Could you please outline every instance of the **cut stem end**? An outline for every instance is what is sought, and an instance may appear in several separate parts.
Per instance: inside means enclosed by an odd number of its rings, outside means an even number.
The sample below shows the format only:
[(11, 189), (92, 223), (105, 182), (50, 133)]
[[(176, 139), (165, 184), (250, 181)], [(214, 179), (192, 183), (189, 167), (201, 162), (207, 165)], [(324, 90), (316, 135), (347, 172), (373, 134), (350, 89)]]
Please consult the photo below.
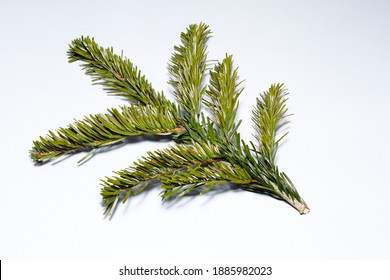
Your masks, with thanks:
[(310, 211), (309, 207), (308, 207), (304, 201), (300, 202), (296, 200), (292, 200), (294, 201), (289, 201), (289, 202), (294, 208), (298, 210), (298, 211), (301, 215), (308, 214)]

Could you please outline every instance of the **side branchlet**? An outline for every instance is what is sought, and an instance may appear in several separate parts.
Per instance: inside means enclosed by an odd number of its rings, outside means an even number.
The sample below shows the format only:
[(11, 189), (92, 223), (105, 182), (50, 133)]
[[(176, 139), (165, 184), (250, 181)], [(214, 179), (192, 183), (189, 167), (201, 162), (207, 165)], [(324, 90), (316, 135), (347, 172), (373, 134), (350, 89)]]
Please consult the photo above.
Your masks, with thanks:
[(210, 31), (208, 25), (202, 23), (190, 25), (185, 32), (181, 33), (181, 45), (174, 46), (174, 52), (169, 63), (168, 68), (171, 77), (168, 83), (173, 87), (175, 96), (184, 110), (190, 116), (195, 117), (198, 115), (201, 105), (201, 101), (206, 88), (203, 83), (206, 69), (207, 49), (206, 42), (210, 35)]
[(204, 103), (211, 111), (214, 117), (214, 122), (216, 127), (222, 136), (226, 141), (231, 141), (236, 133), (239, 123), (236, 123), (236, 118), (238, 106), (238, 99), (243, 89), (238, 87), (242, 84), (238, 81), (238, 69), (234, 69), (232, 56), (227, 55), (223, 60), (223, 61), (215, 66), (214, 70), (210, 71), (210, 84), (206, 92), (206, 95), (204, 99)]
[(274, 84), (257, 99), (256, 105), (253, 111), (252, 120), (257, 134), (256, 137), (258, 141), (261, 155), (271, 163), (274, 163), (279, 143), (287, 134), (287, 132), (277, 139), (277, 133), (282, 127), (288, 123), (286, 119), (288, 110), (286, 105), (287, 99), (286, 97), (288, 94), (283, 84)]
[(98, 45), (93, 38), (87, 37), (82, 37), (71, 41), (73, 42), (69, 45), (68, 56), (69, 63), (77, 62), (81, 62), (81, 66), (87, 75), (91, 76), (93, 83), (101, 85), (110, 94), (124, 97), (134, 104), (141, 105), (166, 106), (169, 102), (162, 93), (157, 93), (154, 89), (151, 84), (134, 64), (122, 54), (118, 55), (114, 53), (113, 48), (104, 48)]

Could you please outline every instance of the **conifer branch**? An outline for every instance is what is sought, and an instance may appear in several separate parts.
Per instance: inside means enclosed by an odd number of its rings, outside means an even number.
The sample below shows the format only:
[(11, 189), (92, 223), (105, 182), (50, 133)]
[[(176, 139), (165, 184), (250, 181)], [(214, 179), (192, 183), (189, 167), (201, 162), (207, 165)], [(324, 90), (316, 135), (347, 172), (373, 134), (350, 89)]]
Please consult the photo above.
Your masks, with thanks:
[(238, 82), (238, 70), (233, 68), (233, 60), (231, 54), (230, 56), (226, 55), (225, 59), (220, 63), (215, 66), (214, 71), (210, 71), (210, 84), (206, 93), (206, 98), (203, 99), (204, 103), (212, 112), (215, 119), (215, 124), (225, 140), (230, 141), (233, 139), (238, 127), (240, 123), (236, 123), (235, 120), (239, 103), (238, 98), (243, 90), (243, 88), (239, 88), (240, 82)]
[(40, 140), (33, 142), (34, 146), (30, 153), (32, 157), (35, 161), (41, 162), (48, 159), (52, 159), (87, 148), (94, 149), (114, 144), (122, 141), (131, 136), (146, 134), (166, 135), (183, 133), (185, 129), (181, 123), (178, 108), (172, 107), (164, 107), (142, 106), (128, 105), (130, 106), (122, 106), (119, 110), (115, 108), (108, 110), (108, 113), (102, 114), (90, 115), (86, 117), (81, 121), (77, 121), (65, 128), (59, 128), (56, 134), (50, 130), (46, 137), (40, 137)]
[[(280, 172), (275, 160), (279, 143), (287, 133), (277, 138), (278, 130), (287, 123), (286, 90), (282, 84), (274, 84), (257, 99), (252, 118), (258, 145), (241, 140), (237, 129), (241, 121), (236, 122), (238, 99), (242, 91), (238, 77), (237, 68), (233, 67), (232, 56), (227, 56), (210, 71), (210, 81), (208, 85), (204, 82), (206, 67), (206, 42), (210, 34), (208, 26), (202, 23), (190, 25), (185, 32), (181, 33), (181, 46), (175, 46), (168, 68), (172, 77), (168, 82), (173, 86), (178, 105), (166, 99), (162, 93), (157, 93), (137, 68), (126, 58), (114, 54), (112, 48), (105, 49), (97, 45), (93, 39), (82, 37), (73, 41), (68, 52), (69, 62), (80, 61), (87, 74), (92, 76), (93, 82), (100, 82), (109, 93), (126, 97), (131, 102), (130, 106), (110, 110), (104, 114), (91, 115), (55, 132), (49, 131), (48, 135), (35, 142), (30, 154), (34, 160), (40, 162), (85, 149), (91, 150), (86, 157), (99, 148), (120, 142), (130, 136), (142, 134), (172, 135), (172, 139), (181, 142), (162, 150), (150, 152), (126, 169), (114, 173), (116, 174), (101, 181), (101, 192), (106, 210), (105, 213), (111, 215), (119, 201), (126, 202), (132, 194), (138, 194), (154, 181), (159, 181), (163, 190), (162, 197), (167, 198), (185, 195), (197, 190), (202, 195), (218, 184), (233, 183), (245, 191), (264, 193), (285, 201), (294, 207), (302, 214), (308, 213), (309, 209), (291, 181), (284, 172)], [(200, 110), (202, 101), (212, 112), (212, 118), (206, 117)]]
[(86, 37), (82, 37), (72, 41), (69, 46), (68, 57), (70, 63), (77, 61), (82, 62), (82, 66), (86, 74), (92, 76), (92, 81), (96, 84), (101, 84), (108, 93), (127, 98), (131, 102), (141, 105), (146, 105), (163, 106), (169, 102), (165, 97), (163, 93), (157, 93), (153, 88), (150, 82), (142, 75), (140, 70), (128, 59), (120, 55), (115, 54), (112, 47), (104, 49), (95, 42), (94, 38)]
[(206, 65), (206, 59), (207, 55), (206, 50), (206, 42), (211, 32), (209, 30), (207, 25), (200, 23), (199, 25), (195, 24), (189, 26), (186, 33), (181, 33), (181, 41), (182, 45), (174, 46), (175, 51), (171, 58), (168, 69), (172, 77), (169, 81), (169, 83), (174, 89), (174, 93), (179, 102), (190, 116), (196, 116), (199, 112), (201, 105), (201, 100), (206, 88), (203, 84), (203, 80), (205, 75)]
[(259, 151), (261, 155), (271, 163), (274, 163), (279, 142), (287, 135), (287, 133), (283, 134), (280, 138), (276, 139), (277, 131), (283, 126), (288, 123), (285, 118), (287, 117), (286, 96), (288, 93), (282, 84), (274, 84), (258, 98), (255, 108), (253, 110), (252, 120), (257, 133), (256, 137), (259, 143)]

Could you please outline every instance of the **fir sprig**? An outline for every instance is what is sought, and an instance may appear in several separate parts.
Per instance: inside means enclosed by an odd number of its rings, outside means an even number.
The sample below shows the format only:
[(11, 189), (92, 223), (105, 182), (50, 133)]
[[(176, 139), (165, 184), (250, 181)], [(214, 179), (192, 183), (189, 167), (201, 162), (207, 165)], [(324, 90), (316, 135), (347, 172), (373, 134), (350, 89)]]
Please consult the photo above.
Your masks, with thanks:
[[(210, 71), (210, 82), (205, 81), (206, 71), (206, 43), (211, 32), (208, 26), (202, 23), (190, 25), (185, 32), (181, 33), (181, 45), (175, 47), (168, 68), (171, 75), (169, 83), (173, 88), (178, 104), (171, 102), (161, 93), (156, 92), (151, 85), (135, 66), (125, 57), (114, 54), (112, 48), (105, 49), (97, 45), (93, 39), (83, 37), (72, 42), (68, 54), (70, 62), (80, 61), (87, 74), (92, 76), (94, 82), (99, 82), (110, 93), (126, 97), (131, 104), (117, 109), (110, 109), (108, 113), (89, 116), (55, 132), (49, 131), (48, 135), (34, 142), (34, 146), (30, 153), (35, 161), (41, 162), (67, 154), (87, 149), (92, 152), (101, 147), (118, 143), (131, 136), (140, 134), (173, 135), (172, 140), (178, 142), (165, 149), (149, 152), (131, 166), (115, 173), (101, 181), (101, 193), (105, 207), (105, 213), (111, 215), (119, 201), (126, 202), (132, 194), (138, 194), (153, 182), (159, 182), (162, 190), (162, 199), (178, 197), (195, 192), (203, 194), (213, 189), (216, 185), (233, 183), (245, 191), (264, 193), (282, 200), (290, 204), (302, 214), (308, 213), (309, 209), (291, 181), (284, 172), (280, 172), (275, 160), (279, 143), (287, 133), (279, 137), (278, 132), (287, 122), (287, 91), (282, 84), (274, 84), (258, 98), (253, 111), (252, 119), (256, 134), (257, 144), (247, 143), (241, 139), (238, 129), (241, 121), (236, 121), (239, 95), (243, 92), (238, 76), (238, 70), (233, 65), (233, 57), (228, 55)], [(206, 116), (200, 111), (202, 102), (211, 112), (211, 118)]]
[(256, 137), (259, 143), (260, 154), (262, 154), (269, 162), (273, 163), (274, 162), (278, 146), (280, 142), (287, 134), (287, 132), (277, 139), (276, 139), (278, 130), (288, 123), (286, 119), (288, 110), (286, 106), (287, 99), (286, 97), (288, 93), (282, 84), (274, 84), (263, 94), (257, 100), (255, 108), (253, 110), (252, 120), (257, 133)]
[(218, 149), (218, 147), (209, 143), (197, 143), (193, 142), (192, 145), (178, 144), (162, 150), (158, 150), (154, 152), (148, 152), (147, 156), (140, 159), (131, 166), (126, 169), (116, 172), (114, 177), (108, 177), (102, 181), (102, 194), (107, 213), (112, 213), (113, 210), (122, 193), (127, 193), (123, 201), (124, 203), (135, 187), (140, 187), (135, 194), (138, 194), (142, 190), (153, 180), (158, 179), (165, 175), (174, 173), (196, 165), (200, 165), (217, 161), (222, 160), (222, 156)]
[(235, 117), (236, 118), (238, 106), (239, 105), (238, 98), (243, 90), (243, 88), (239, 88), (240, 84), (238, 80), (238, 70), (233, 68), (233, 61), (232, 56), (226, 56), (226, 58), (215, 66), (214, 70), (210, 71), (210, 84), (206, 93), (206, 98), (204, 98), (204, 104), (211, 109), (216, 127), (226, 141), (231, 141), (236, 133), (240, 122), (236, 123)]
[(56, 133), (51, 131), (46, 137), (40, 137), (40, 141), (33, 141), (34, 147), (30, 152), (33, 159), (38, 162), (56, 158), (85, 149), (95, 152), (95, 149), (115, 144), (124, 140), (130, 136), (149, 134), (163, 135), (178, 134), (182, 133), (185, 129), (180, 122), (180, 117), (178, 112), (178, 108), (168, 106), (164, 107), (140, 106), (128, 105), (130, 106), (123, 106), (119, 109), (113, 108), (104, 114), (89, 115), (80, 121), (76, 121), (65, 128), (59, 128)]
[(69, 46), (68, 55), (69, 62), (80, 62), (86, 74), (91, 76), (93, 83), (103, 85), (103, 87), (108, 93), (124, 97), (135, 104), (144, 105), (164, 106), (169, 102), (162, 93), (157, 93), (154, 89), (149, 81), (142, 75), (140, 70), (128, 59), (122, 56), (124, 54), (118, 55), (113, 52), (113, 48), (104, 48), (98, 45), (93, 38), (87, 37), (82, 37), (72, 41)]
[(206, 88), (203, 82), (206, 70), (207, 49), (206, 42), (211, 32), (210, 31), (208, 25), (202, 23), (198, 25), (193, 24), (188, 27), (186, 32), (181, 32), (181, 45), (173, 47), (175, 51), (172, 56), (168, 67), (171, 77), (168, 83), (174, 88), (174, 93), (179, 102), (190, 116), (196, 116), (199, 112), (202, 98)]

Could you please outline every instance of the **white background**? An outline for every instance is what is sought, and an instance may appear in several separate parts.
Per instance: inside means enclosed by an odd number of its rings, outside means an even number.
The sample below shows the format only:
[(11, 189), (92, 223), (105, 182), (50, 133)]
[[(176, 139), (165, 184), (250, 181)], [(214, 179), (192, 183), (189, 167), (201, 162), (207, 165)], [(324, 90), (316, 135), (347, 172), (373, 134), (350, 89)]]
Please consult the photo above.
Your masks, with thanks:
[[(198, 260), (239, 261), (265, 259), (390, 259), (390, 180), (389, 85), (390, 63), (390, 1), (90, 1), (0, 1), (1, 156), (0, 209), (0, 259), (77, 259)], [(105, 112), (106, 108), (122, 105), (123, 100), (107, 96), (99, 86), (91, 86), (91, 81), (76, 64), (68, 64), (66, 53), (69, 42), (82, 35), (94, 36), (100, 45), (122, 51), (138, 66), (157, 89), (169, 93), (166, 65), (175, 44), (179, 44), (179, 35), (189, 24), (201, 22), (209, 24), (214, 36), (209, 40), (209, 59), (222, 59), (226, 52), (233, 55), (246, 89), (241, 97), (239, 116), (244, 121), (240, 129), (245, 140), (252, 140), (250, 114), (257, 95), (275, 82), (284, 82), (290, 93), (289, 107), (292, 113), (289, 136), (280, 149), (278, 159), (279, 167), (288, 174), (311, 209), (308, 215), (302, 216), (288, 205), (270, 197), (241, 191), (213, 192), (207, 195), (180, 199), (177, 203), (162, 203), (157, 188), (133, 198), (125, 206), (120, 204), (113, 219), (105, 219), (102, 214), (99, 179), (112, 175), (111, 171), (123, 169), (149, 150), (166, 147), (169, 143), (151, 141), (136, 143), (98, 154), (82, 166), (76, 166), (83, 154), (78, 154), (57, 162), (36, 167), (29, 157), (29, 149), (39, 136), (91, 113)]]

